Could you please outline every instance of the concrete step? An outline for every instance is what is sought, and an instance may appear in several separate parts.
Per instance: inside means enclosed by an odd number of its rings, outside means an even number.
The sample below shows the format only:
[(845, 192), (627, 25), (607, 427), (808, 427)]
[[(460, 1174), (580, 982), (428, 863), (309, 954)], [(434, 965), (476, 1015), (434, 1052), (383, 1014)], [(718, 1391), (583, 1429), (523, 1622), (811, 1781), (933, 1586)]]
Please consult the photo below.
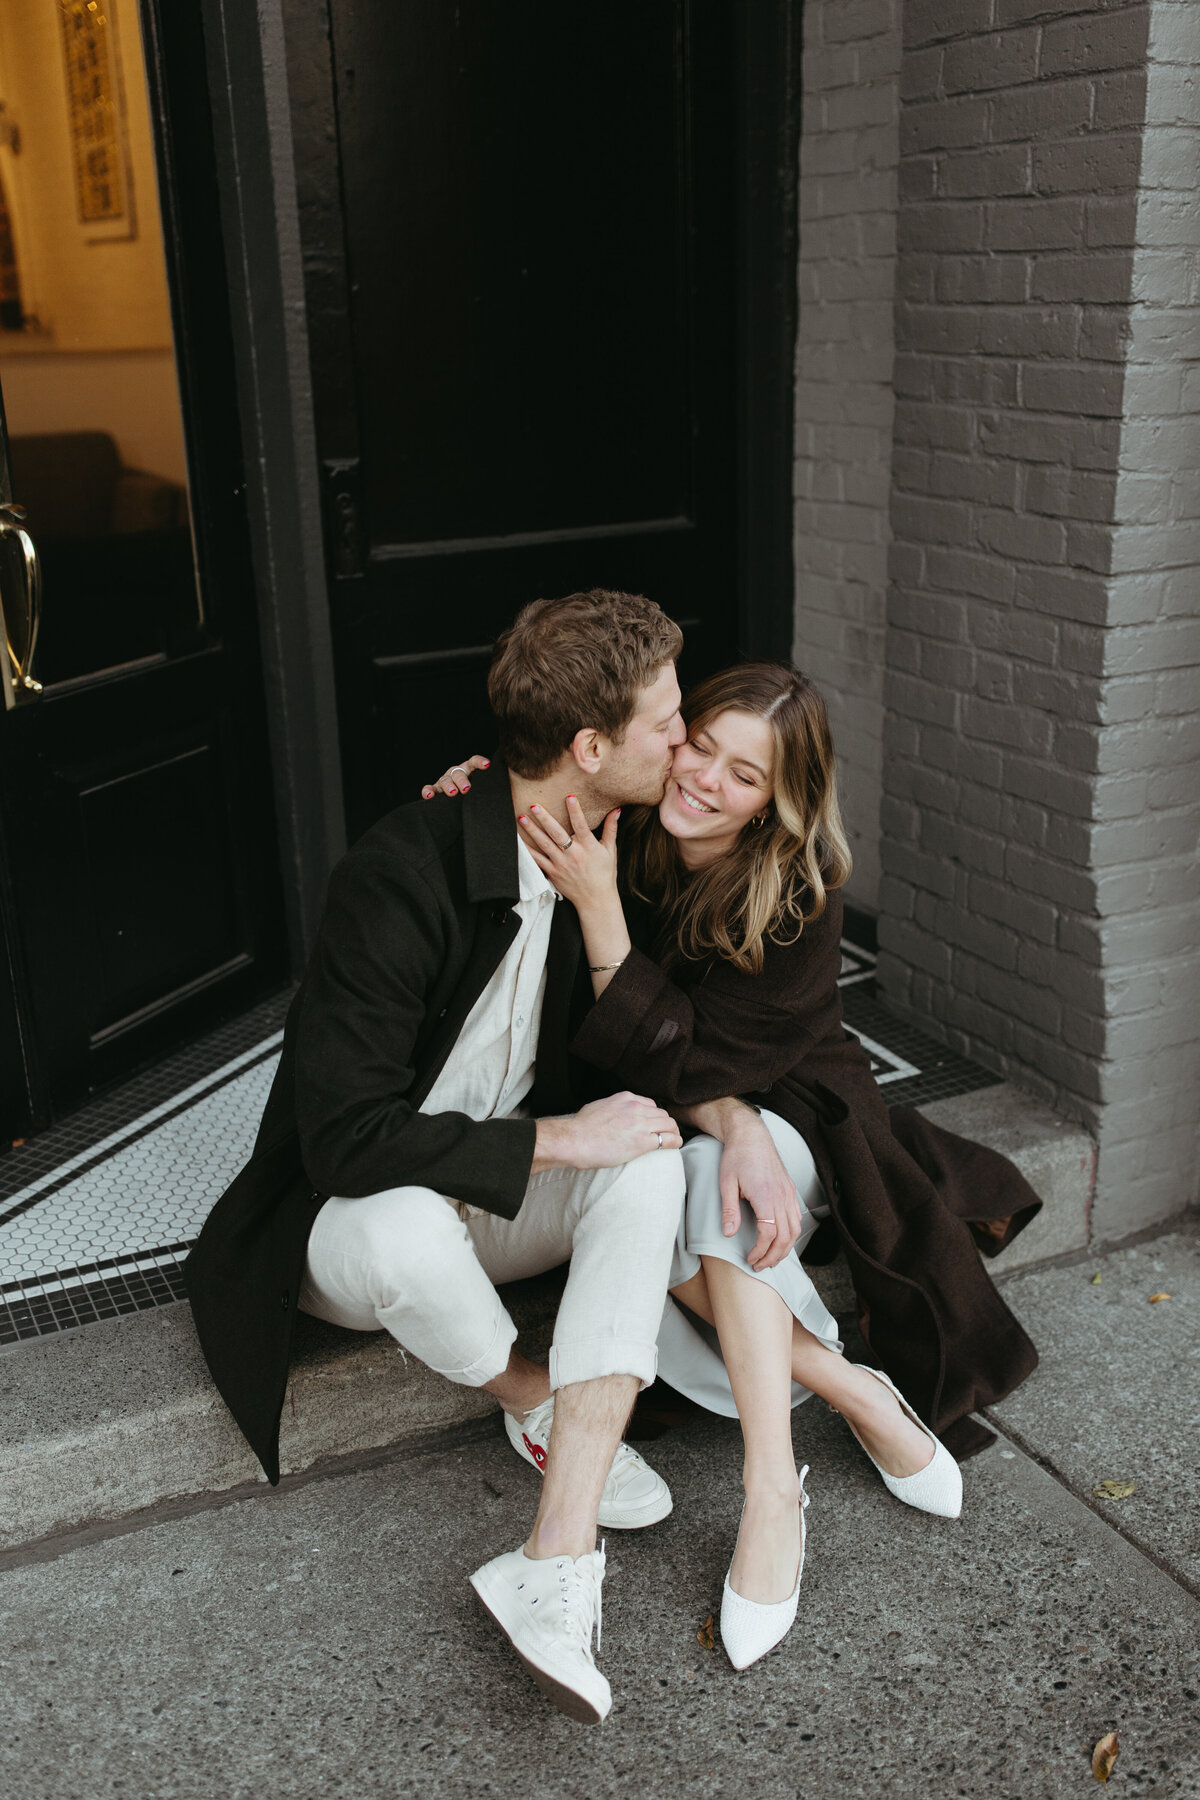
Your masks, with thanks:
[[(0, 1354), (0, 1551), (131, 1514), (160, 1503), (233, 1490), (264, 1478), (209, 1380), (185, 1304), (140, 1313), (12, 1346)], [(429, 1436), (482, 1419), (497, 1410), (489, 1395), (453, 1386), (401, 1352), (384, 1333), (365, 1337), (303, 1319), (280, 1438), (283, 1472), (298, 1473), (336, 1458)], [(1001, 1149), (1018, 1163), (1046, 1203), (1043, 1215), (991, 1266), (993, 1271), (1012, 1269), (1086, 1245), (1093, 1149), (1086, 1135), (1006, 1083), (926, 1108), (939, 1123)], [(522, 1347), (536, 1357), (547, 1348), (559, 1289), (553, 1275), (509, 1288), (506, 1297), (522, 1332)], [(853, 1296), (841, 1259), (826, 1269), (811, 1271), (833, 1312), (853, 1313)]]

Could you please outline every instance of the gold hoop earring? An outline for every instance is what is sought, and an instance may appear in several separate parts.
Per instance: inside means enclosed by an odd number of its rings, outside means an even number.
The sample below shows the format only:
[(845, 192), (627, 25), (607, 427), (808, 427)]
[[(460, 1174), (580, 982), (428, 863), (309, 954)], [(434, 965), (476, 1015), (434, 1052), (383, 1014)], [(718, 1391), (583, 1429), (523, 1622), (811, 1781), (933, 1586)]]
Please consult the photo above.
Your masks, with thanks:
[(757, 815), (753, 815), (751, 821), (752, 825), (757, 829), (761, 829), (765, 822), (767, 815), (765, 811)]

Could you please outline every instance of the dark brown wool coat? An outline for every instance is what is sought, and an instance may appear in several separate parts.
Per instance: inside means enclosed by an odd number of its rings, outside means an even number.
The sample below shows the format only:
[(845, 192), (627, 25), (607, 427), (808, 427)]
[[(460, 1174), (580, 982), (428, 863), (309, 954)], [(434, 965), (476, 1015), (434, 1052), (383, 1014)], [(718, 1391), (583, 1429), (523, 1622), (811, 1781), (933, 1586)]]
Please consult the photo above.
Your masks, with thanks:
[[(885, 1106), (862, 1047), (843, 1029), (839, 989), (842, 897), (836, 892), (793, 945), (767, 944), (762, 974), (752, 977), (721, 961), (685, 964), (670, 978), (638, 947), (619, 970), (572, 1040), (571, 1051), (603, 1072), (610, 1085), (648, 1092), (668, 1106), (693, 1104), (734, 1093), (781, 1115), (801, 1133), (813, 1153), (858, 1296), (860, 1319), (873, 1353), (918, 1411), (957, 1456), (970, 1455), (992, 1437), (966, 1415), (1012, 1391), (1036, 1367), (1036, 1350), (986, 1275), (978, 1253), (997, 1254), (1038, 1211), (1042, 1202), (1005, 1157), (939, 1128), (911, 1108)], [(644, 907), (627, 907), (634, 944), (651, 942), (652, 922)]]

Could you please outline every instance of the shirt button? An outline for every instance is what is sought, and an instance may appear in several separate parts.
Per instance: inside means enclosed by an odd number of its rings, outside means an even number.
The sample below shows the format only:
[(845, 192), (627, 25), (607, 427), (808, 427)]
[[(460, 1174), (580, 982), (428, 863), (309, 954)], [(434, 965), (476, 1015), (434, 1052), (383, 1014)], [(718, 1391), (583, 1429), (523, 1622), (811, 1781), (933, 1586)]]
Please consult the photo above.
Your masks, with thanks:
[(518, 1028), (523, 1028), (525, 1021), (524, 1016), (518, 1013), (515, 1017), (515, 1023)]

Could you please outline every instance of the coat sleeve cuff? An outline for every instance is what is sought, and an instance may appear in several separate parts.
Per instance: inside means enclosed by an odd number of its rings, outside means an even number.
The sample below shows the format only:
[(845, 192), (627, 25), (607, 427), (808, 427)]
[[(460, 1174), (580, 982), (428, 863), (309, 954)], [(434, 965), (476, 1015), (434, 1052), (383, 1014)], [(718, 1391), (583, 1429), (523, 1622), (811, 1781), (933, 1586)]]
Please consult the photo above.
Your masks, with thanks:
[(569, 1045), (570, 1053), (600, 1069), (611, 1069), (628, 1050), (636, 1033), (653, 1009), (661, 1005), (663, 994), (671, 985), (661, 969), (641, 951), (632, 949), (588, 1014)]

